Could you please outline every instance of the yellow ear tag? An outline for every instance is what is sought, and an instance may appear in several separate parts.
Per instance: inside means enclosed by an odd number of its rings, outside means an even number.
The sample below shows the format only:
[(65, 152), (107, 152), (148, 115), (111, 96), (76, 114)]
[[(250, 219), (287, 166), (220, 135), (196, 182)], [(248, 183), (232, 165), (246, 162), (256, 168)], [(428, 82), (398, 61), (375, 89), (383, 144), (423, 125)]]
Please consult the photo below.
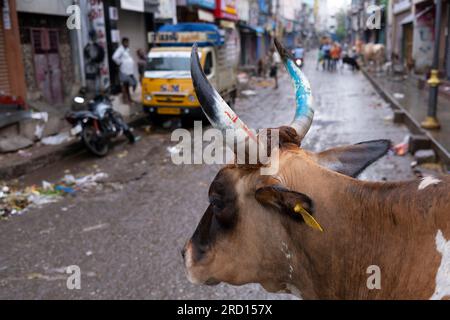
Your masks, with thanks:
[(306, 224), (312, 228), (318, 230), (322, 232), (324, 231), (323, 229), (317, 221), (313, 218), (311, 214), (310, 214), (299, 204), (297, 204), (294, 209), (295, 212), (301, 214)]

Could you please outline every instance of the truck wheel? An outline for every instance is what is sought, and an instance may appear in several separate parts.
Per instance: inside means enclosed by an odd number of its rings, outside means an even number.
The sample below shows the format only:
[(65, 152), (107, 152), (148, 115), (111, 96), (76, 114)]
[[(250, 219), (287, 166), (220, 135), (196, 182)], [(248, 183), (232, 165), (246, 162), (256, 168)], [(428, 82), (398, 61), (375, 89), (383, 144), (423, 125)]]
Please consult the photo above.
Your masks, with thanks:
[(165, 119), (164, 118), (164, 117), (158, 114), (154, 113), (148, 115), (150, 122), (154, 125), (158, 125), (162, 124)]
[(182, 116), (181, 119), (181, 124), (183, 128), (190, 128), (194, 127), (194, 121), (196, 121), (197, 120), (193, 117), (189, 116)]

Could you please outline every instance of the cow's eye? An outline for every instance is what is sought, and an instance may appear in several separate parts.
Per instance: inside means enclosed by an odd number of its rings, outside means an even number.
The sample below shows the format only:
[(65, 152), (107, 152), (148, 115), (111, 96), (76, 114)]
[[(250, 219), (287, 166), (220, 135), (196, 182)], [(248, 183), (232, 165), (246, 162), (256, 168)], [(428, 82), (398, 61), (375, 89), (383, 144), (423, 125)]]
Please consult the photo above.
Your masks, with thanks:
[(224, 209), (225, 205), (224, 206), (224, 202), (219, 199), (212, 199), (211, 204), (214, 210), (220, 210)]

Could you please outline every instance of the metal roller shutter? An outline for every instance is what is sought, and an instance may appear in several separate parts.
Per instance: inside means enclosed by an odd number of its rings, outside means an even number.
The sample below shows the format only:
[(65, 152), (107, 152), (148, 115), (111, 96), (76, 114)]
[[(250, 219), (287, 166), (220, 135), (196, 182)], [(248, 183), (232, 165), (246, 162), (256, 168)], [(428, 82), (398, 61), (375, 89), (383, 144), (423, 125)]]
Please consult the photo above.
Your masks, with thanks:
[(3, 24), (3, 19), (1, 15), (0, 18), (0, 94), (4, 94), (9, 95), (11, 89), (9, 84), (8, 67), (6, 63), (6, 52), (4, 35)]

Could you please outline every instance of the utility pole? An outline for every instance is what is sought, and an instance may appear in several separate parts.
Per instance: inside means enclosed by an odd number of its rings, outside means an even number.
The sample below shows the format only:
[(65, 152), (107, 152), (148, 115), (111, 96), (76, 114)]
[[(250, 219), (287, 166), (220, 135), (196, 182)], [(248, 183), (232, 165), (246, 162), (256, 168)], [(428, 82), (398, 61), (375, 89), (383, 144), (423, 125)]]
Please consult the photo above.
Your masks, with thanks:
[[(85, 65), (84, 52), (83, 39), (82, 30), (81, 28), (76, 30), (76, 36), (78, 49), (78, 53), (79, 67), (80, 73), (81, 87), (83, 88), (87, 86), (86, 82)], [(73, 3), (81, 7), (80, 1), (78, 0), (74, 0)], [(82, 25), (85, 20), (83, 18), (82, 20)], [(82, 11), (82, 14), (85, 14), (85, 12), (86, 11)], [(83, 10), (87, 7), (83, 6)]]
[(432, 130), (435, 129), (439, 129), (440, 125), (436, 117), (437, 113), (437, 105), (438, 101), (439, 85), (441, 84), (438, 73), (439, 73), (439, 63), (440, 41), (441, 34), (442, 14), (442, 0), (435, 0), (436, 11), (435, 16), (435, 35), (434, 52), (433, 63), (430, 77), (428, 81), (428, 85), (430, 86), (429, 101), (427, 117), (421, 124), (423, 128)]
[(280, 28), (279, 24), (280, 24), (279, 12), (280, 8), (280, 0), (276, 0), (275, 17), (276, 24), (275, 27), (275, 38), (279, 37)]

